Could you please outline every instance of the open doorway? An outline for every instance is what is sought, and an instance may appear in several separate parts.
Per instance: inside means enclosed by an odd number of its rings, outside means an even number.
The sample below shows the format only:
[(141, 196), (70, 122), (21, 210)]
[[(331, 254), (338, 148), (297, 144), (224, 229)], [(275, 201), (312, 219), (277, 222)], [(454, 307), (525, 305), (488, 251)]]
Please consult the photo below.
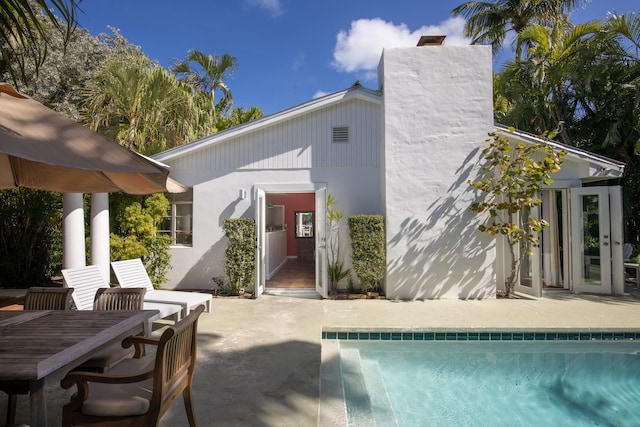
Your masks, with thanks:
[(276, 193), (267, 191), (265, 197), (266, 206), (265, 213), (265, 285), (266, 291), (273, 290), (287, 290), (315, 289), (316, 284), (315, 273), (315, 192)]

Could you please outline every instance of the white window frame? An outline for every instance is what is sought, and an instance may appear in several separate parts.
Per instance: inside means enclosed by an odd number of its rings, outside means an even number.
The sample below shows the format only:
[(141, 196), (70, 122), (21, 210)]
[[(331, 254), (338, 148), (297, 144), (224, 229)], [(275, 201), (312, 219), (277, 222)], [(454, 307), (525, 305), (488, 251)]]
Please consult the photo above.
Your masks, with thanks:
[[(165, 194), (170, 203), (170, 208), (168, 214), (165, 218), (165, 221), (168, 221), (170, 225), (170, 229), (158, 229), (158, 233), (171, 236), (171, 246), (190, 247), (193, 245), (193, 194), (191, 188), (188, 193), (172, 194)], [(186, 205), (191, 206), (190, 214), (186, 216), (183, 221), (179, 221), (182, 217), (178, 216), (178, 206), (184, 206)], [(185, 234), (191, 238), (185, 239), (189, 242), (178, 242), (180, 234)], [(188, 223), (188, 227), (183, 230), (178, 229), (179, 222), (183, 225)], [(178, 199), (191, 195), (190, 200), (180, 200)], [(186, 217), (189, 217), (188, 222)]]

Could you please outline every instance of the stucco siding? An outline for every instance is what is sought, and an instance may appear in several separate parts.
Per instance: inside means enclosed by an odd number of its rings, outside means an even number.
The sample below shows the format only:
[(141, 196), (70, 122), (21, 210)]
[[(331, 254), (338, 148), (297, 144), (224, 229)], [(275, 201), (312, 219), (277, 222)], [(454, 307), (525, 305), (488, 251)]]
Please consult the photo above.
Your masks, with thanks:
[(491, 51), (489, 47), (473, 46), (436, 46), (432, 47), (385, 49), (380, 68), (384, 86), (385, 194), (387, 237), (387, 266), (386, 289), (388, 298), (409, 299), (438, 298), (495, 298), (495, 241), (476, 231), (478, 220), (468, 209), (476, 196), (467, 183), (468, 179), (475, 179), (479, 172), (480, 151), (493, 125), (491, 71)]

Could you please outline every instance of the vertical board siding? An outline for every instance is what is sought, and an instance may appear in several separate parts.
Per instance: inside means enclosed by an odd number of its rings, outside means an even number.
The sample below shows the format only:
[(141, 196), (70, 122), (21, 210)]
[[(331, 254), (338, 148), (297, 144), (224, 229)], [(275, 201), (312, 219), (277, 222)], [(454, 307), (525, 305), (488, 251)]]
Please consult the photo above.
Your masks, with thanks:
[[(335, 168), (379, 168), (382, 139), (382, 109), (381, 105), (356, 99), (328, 106), (304, 115), (279, 122), (273, 125), (259, 127), (252, 131), (232, 139), (208, 146), (168, 162), (173, 170), (214, 170), (218, 171), (235, 170)], [(332, 129), (336, 126), (349, 126), (349, 143), (332, 143)]]

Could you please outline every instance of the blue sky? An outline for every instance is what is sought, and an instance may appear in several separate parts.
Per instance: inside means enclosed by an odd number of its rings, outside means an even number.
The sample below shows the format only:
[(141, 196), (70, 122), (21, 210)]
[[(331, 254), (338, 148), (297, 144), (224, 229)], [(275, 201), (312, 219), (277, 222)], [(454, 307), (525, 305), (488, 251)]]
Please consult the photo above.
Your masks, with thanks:
[[(468, 43), (461, 35), (464, 21), (452, 18), (449, 12), (463, 1), (389, 0), (203, 0), (107, 0), (84, 0), (81, 4), (80, 26), (86, 28), (94, 35), (109, 31), (109, 26), (119, 29), (122, 35), (163, 66), (167, 66), (176, 59), (183, 59), (188, 49), (197, 49), (209, 54), (229, 53), (238, 59), (239, 68), (228, 82), (237, 106), (245, 108), (256, 105), (267, 115), (301, 103), (323, 94), (338, 91), (350, 86), (357, 80), (367, 87), (377, 88), (375, 70), (383, 47), (414, 46), (421, 35), (447, 34), (446, 44)], [(574, 12), (573, 23), (606, 17), (608, 11), (640, 11), (638, 0), (591, 0), (584, 9)]]

